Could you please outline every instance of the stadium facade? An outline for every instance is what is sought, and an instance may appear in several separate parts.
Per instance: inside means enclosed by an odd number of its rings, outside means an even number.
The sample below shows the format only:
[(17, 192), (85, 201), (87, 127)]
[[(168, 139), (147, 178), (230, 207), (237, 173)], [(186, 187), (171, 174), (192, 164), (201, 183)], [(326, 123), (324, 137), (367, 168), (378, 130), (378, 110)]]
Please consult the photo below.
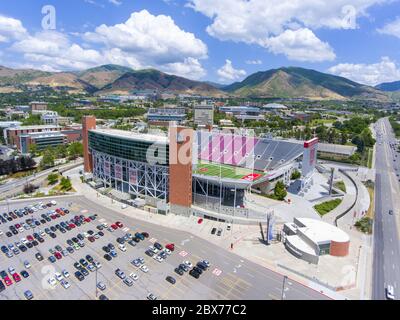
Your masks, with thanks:
[[(163, 136), (108, 129), (96, 129), (96, 121), (94, 117), (88, 116), (83, 118), (84, 171), (92, 174), (96, 183), (128, 195), (130, 199), (142, 198), (148, 205), (158, 208), (159, 213), (171, 212), (187, 216), (194, 214), (206, 217), (237, 217), (251, 219), (265, 220), (266, 213), (254, 213), (246, 205), (246, 196), (247, 192), (270, 193), (277, 180), (283, 180), (287, 185), (294, 169), (306, 167), (308, 178), (317, 159), (308, 159), (304, 167), (304, 153), (311, 157), (316, 157), (316, 152), (309, 152), (310, 143), (301, 144), (285, 141), (254, 137), (249, 135), (226, 133), (219, 131), (197, 130), (176, 126), (170, 126), (168, 135)], [(313, 148), (318, 147), (314, 141)]]

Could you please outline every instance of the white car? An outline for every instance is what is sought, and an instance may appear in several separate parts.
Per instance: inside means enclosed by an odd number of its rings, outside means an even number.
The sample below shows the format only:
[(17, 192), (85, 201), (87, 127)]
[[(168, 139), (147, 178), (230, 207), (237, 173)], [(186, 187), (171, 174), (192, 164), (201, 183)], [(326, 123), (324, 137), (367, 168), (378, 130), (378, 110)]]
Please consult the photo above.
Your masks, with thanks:
[(206, 260), (201, 261), (208, 267), (210, 267), (210, 262)]
[(90, 236), (87, 232), (83, 232), (83, 236), (86, 238), (88, 238)]
[(56, 205), (58, 203), (54, 200), (53, 200), (49, 202), (53, 205)]
[(12, 274), (16, 273), (15, 268), (13, 267), (9, 267), (8, 270), (11, 275), (14, 275)]
[(137, 274), (133, 273), (131, 273), (130, 276), (134, 281), (137, 281), (139, 278)]
[(162, 262), (165, 260), (160, 256), (156, 256), (156, 259), (155, 260), (161, 263)]
[(46, 233), (40, 230), (39, 233), (41, 237), (45, 237), (46, 235)]
[(388, 285), (386, 289), (386, 298), (389, 300), (395, 300), (394, 291), (394, 290), (393, 286), (389, 285)]
[(160, 251), (159, 250), (153, 246), (149, 246), (149, 250), (150, 250), (156, 254)]
[(126, 250), (127, 250), (125, 245), (121, 244), (120, 243), (118, 247), (122, 252), (126, 252)]
[(22, 237), (21, 241), (25, 246), (28, 242), (27, 239), (23, 238)]
[(24, 264), (25, 268), (27, 269), (31, 268), (31, 263), (30, 265), (29, 261), (25, 261)]
[(60, 282), (62, 286), (66, 289), (68, 289), (71, 285), (67, 280), (63, 280)]
[(172, 252), (170, 250), (166, 248), (163, 249), (163, 250), (167, 255), (171, 255)]
[(108, 228), (109, 227), (107, 223), (104, 223), (102, 224), (104, 228)]
[(62, 273), (65, 278), (71, 277), (70, 276), (70, 275), (68, 271), (67, 270), (63, 270)]
[(0, 236), (2, 236), (4, 234), (3, 231), (0, 230)]
[(60, 281), (64, 280), (64, 276), (61, 274), (57, 272), (54, 274), (54, 275), (57, 280), (57, 281), (62, 282)]
[(144, 272), (145, 273), (146, 273), (150, 270), (149, 269), (146, 265), (142, 265), (141, 267), (140, 265), (140, 270)]
[(53, 278), (48, 279), (48, 283), (52, 286), (56, 286), (57, 285), (57, 281), (52, 277)]
[(26, 230), (22, 227), (21, 226), (18, 230), (21, 234), (23, 232)]
[(92, 264), (98, 269), (99, 269), (103, 266), (102, 265), (100, 262), (96, 261)]
[(182, 263), (188, 267), (188, 268), (192, 268), (193, 266), (193, 264), (189, 261), (185, 261)]

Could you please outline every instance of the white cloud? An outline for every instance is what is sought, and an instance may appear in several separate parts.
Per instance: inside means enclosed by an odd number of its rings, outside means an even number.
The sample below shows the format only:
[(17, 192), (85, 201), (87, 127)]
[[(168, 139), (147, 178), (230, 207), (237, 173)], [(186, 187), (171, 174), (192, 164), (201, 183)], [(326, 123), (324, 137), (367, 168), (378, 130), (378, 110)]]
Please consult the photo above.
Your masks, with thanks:
[(120, 6), (122, 3), (122, 1), (116, 0), (109, 0), (107, 1), (117, 6)]
[(73, 69), (82, 69), (91, 67), (99, 64), (105, 62), (104, 58), (98, 51), (91, 49), (85, 49), (75, 43), (71, 43), (69, 39), (65, 34), (55, 31), (44, 31), (36, 33), (34, 36), (30, 36), (20, 41), (16, 42), (11, 46), (11, 50), (22, 53), (26, 61), (33, 63), (39, 66), (44, 66), (48, 69), (58, 70)]
[(400, 38), (400, 17), (399, 17), (395, 20), (387, 24), (382, 28), (377, 30), (379, 33), (384, 34), (391, 35)]
[(222, 82), (227, 82), (237, 80), (246, 75), (246, 71), (245, 70), (237, 69), (234, 68), (231, 61), (227, 59), (225, 62), (225, 66), (224, 64), (220, 69), (218, 69), (217, 73), (220, 78), (219, 80)]
[[(314, 30), (320, 28), (343, 29), (353, 29), (357, 27), (356, 18), (365, 15), (368, 8), (377, 3), (387, 2), (392, 0), (337, 0), (333, 1), (311, 0), (216, 0), (188, 0), (188, 6), (210, 18), (212, 22), (206, 29), (211, 36), (224, 41), (228, 40), (250, 44), (257, 44), (264, 47), (268, 39), (278, 37), (287, 30), (309, 29)], [(296, 45), (297, 50), (292, 52), (289, 58), (296, 58), (296, 52), (300, 53), (301, 60), (305, 62), (300, 40), (306, 40), (310, 39), (302, 37)], [(323, 61), (314, 57), (310, 61)], [(304, 47), (308, 47), (307, 41)]]
[(13, 18), (0, 15), (0, 42), (7, 42), (25, 37), (27, 34), (27, 32), (23, 25), (21, 21)]
[(329, 44), (318, 39), (312, 31), (305, 28), (294, 30), (287, 30), (275, 37), (265, 40), (264, 46), (272, 52), (276, 54), (283, 54), (290, 60), (317, 62), (326, 61), (331, 61), (335, 59), (335, 54)]
[(248, 60), (247, 59), (246, 64), (253, 65), (261, 65), (262, 63), (262, 61), (258, 59), (256, 60)]
[[(83, 35), (74, 33), (67, 34), (56, 31), (42, 31), (30, 36), (26, 31), (25, 37), (13, 43), (9, 49), (14, 52), (23, 54), (24, 63), (40, 69), (58, 71), (84, 69), (103, 64), (111, 63), (128, 66), (135, 69), (153, 68), (194, 79), (198, 79), (204, 76), (206, 73), (199, 60), (207, 58), (207, 46), (193, 34), (180, 29), (170, 17), (162, 15), (155, 16), (144, 10), (139, 12), (134, 12), (126, 22), (112, 26), (102, 25), (98, 27), (92, 32), (87, 32)], [(87, 40), (80, 45), (70, 39), (79, 40)]]
[(206, 74), (206, 70), (202, 66), (198, 59), (192, 58), (187, 58), (182, 62), (178, 62), (167, 64), (162, 66), (161, 70), (165, 72), (191, 79), (196, 80), (203, 78)]
[(329, 72), (352, 80), (363, 84), (372, 85), (376, 85), (385, 82), (389, 82), (396, 81), (400, 80), (400, 69), (394, 61), (387, 57), (382, 57), (380, 62), (372, 64), (357, 64), (343, 63), (332, 67), (328, 70)]
[(115, 47), (132, 54), (140, 55), (150, 62), (163, 63), (169, 63), (182, 62), (185, 58), (189, 57), (201, 59), (207, 57), (207, 47), (201, 40), (197, 39), (194, 35), (179, 28), (171, 17), (163, 15), (154, 16), (146, 10), (132, 13), (128, 20), (124, 23), (108, 26), (104, 24), (96, 28), (95, 32), (89, 32), (85, 33), (84, 38), (88, 41), (102, 43), (111, 48)]

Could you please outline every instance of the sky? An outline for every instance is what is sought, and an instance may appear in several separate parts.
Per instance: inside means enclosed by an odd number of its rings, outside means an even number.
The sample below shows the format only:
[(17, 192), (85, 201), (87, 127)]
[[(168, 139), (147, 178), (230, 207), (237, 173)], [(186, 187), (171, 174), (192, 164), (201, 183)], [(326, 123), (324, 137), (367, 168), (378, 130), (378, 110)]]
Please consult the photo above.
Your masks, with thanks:
[(345, 77), (364, 84), (371, 85), (400, 80), (400, 0), (191, 0), (1, 0), (0, 5), (0, 65), (13, 68), (33, 68), (48, 71), (62, 71), (81, 70), (105, 64), (118, 64), (137, 69), (150, 68), (196, 80), (217, 82), (227, 84), (242, 80), (255, 72), (290, 66), (304, 67)]

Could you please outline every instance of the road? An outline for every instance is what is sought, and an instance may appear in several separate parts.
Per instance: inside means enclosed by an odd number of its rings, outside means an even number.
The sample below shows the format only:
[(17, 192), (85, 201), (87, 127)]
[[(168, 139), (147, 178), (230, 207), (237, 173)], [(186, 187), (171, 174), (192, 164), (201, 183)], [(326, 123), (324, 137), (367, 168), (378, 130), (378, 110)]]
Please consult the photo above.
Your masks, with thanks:
[(61, 171), (65, 171), (80, 165), (82, 164), (82, 160), (77, 160), (77, 161), (63, 165), (57, 166), (40, 172), (34, 175), (16, 180), (5, 184), (0, 186), (0, 195), (3, 197), (8, 192), (15, 192), (23, 186), (29, 182), (35, 182), (35, 181), (45, 177), (53, 171), (53, 170), (58, 169)]
[[(399, 235), (398, 230), (400, 215), (399, 199), (400, 191), (397, 172), (400, 174), (400, 157), (397, 157), (397, 152), (392, 149), (390, 145), (396, 142), (391, 126), (387, 118), (379, 120), (375, 126), (377, 134), (376, 159), (375, 212), (374, 235), (373, 281), (373, 289), (372, 298), (375, 300), (381, 300), (386, 298), (385, 288), (388, 284), (393, 286), (396, 299), (400, 298), (400, 260)], [(390, 215), (388, 210), (393, 210), (394, 214)]]

